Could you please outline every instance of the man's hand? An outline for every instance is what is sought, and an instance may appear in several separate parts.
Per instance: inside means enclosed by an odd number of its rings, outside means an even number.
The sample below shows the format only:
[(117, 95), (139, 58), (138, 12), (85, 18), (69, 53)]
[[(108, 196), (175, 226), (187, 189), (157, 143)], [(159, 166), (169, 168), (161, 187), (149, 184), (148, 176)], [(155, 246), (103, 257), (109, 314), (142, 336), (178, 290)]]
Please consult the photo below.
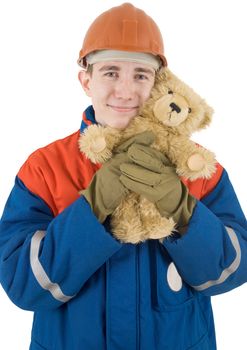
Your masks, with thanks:
[(191, 216), (196, 203), (196, 199), (188, 193), (188, 189), (180, 180), (174, 168), (167, 158), (160, 152), (144, 145), (133, 144), (128, 150), (128, 155), (132, 163), (126, 163), (121, 165), (120, 168), (122, 174), (120, 178), (123, 185), (130, 190), (139, 194), (156, 204), (157, 208), (161, 215), (167, 217), (167, 218), (172, 216), (175, 222), (181, 227), (187, 225)]
[(113, 213), (113, 212), (120, 203), (123, 198), (129, 193), (129, 191), (120, 180), (121, 173), (120, 168), (121, 164), (129, 165), (134, 162), (128, 157), (127, 151), (132, 144), (147, 145), (151, 145), (155, 138), (154, 134), (150, 131), (146, 131), (131, 138), (119, 146), (115, 151), (112, 158), (102, 165), (102, 166), (95, 174), (87, 189), (80, 192), (87, 200), (100, 222), (104, 222), (107, 216)]

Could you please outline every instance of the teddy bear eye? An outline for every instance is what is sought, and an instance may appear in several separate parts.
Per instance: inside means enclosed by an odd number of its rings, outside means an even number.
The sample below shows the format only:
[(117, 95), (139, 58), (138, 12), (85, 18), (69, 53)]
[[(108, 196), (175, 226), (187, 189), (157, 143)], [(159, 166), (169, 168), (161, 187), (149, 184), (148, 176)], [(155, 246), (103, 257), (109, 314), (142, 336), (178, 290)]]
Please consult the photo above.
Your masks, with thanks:
[(188, 113), (192, 113), (190, 112), (192, 111), (190, 107), (188, 110)]
[(173, 91), (169, 90), (168, 93), (169, 94), (173, 94)]

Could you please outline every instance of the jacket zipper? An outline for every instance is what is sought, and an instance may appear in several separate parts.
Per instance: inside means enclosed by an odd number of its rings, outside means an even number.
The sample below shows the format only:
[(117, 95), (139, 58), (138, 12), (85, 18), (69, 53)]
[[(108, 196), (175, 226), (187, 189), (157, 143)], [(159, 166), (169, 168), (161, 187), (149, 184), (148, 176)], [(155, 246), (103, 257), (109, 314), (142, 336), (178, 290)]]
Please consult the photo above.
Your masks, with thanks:
[(136, 249), (136, 349), (139, 350), (140, 350), (140, 288), (139, 271), (139, 248), (140, 250), (139, 244), (137, 244)]
[(109, 296), (110, 290), (110, 285), (109, 287), (110, 279), (110, 260), (106, 261), (106, 349), (110, 349), (110, 311), (111, 313), (110, 306), (110, 294)]

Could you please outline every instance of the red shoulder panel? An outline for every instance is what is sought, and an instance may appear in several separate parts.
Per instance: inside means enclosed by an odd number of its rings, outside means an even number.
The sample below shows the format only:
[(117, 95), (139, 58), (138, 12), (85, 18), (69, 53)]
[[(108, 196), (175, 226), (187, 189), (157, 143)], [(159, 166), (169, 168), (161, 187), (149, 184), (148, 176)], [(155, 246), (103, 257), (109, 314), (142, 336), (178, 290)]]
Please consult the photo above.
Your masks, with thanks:
[(43, 199), (55, 215), (59, 213), (79, 197), (78, 191), (79, 191), (87, 187), (93, 175), (100, 166), (92, 164), (79, 150), (78, 144), (78, 140), (80, 132), (79, 131), (63, 139), (56, 141), (45, 147), (39, 149), (32, 154), (24, 164), (19, 171), (18, 176), (29, 190)]

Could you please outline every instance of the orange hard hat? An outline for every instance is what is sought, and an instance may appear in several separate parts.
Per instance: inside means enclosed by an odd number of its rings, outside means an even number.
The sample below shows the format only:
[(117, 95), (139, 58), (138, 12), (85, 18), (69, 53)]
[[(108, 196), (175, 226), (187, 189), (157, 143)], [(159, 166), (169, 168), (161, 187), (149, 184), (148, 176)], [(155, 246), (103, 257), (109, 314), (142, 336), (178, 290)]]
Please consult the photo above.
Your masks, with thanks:
[(158, 27), (154, 20), (143, 11), (128, 3), (123, 4), (112, 8), (98, 16), (90, 26), (85, 36), (83, 44), (79, 54), (78, 64), (83, 67), (86, 67), (86, 55), (94, 51), (107, 49), (112, 50), (117, 50), (134, 52), (149, 53), (160, 58), (163, 66), (167, 66), (167, 62), (164, 53), (164, 48), (162, 36)]

